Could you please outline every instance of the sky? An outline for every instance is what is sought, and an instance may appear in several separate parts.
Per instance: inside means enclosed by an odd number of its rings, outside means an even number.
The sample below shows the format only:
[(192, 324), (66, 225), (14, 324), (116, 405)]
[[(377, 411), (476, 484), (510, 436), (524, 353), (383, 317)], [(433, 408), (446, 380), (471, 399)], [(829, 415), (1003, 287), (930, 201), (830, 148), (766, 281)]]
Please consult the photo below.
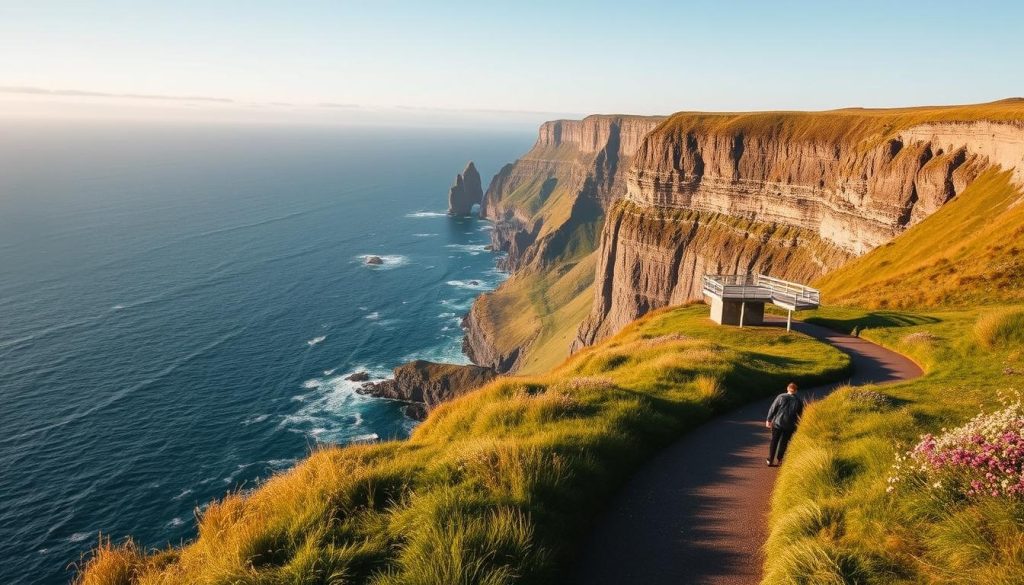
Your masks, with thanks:
[(1012, 1), (932, 2), (696, 2), (606, 1), (424, 2), (321, 0), (284, 1), (0, 0), (0, 118), (136, 118), (274, 121), (311, 123), (534, 124), (545, 119), (600, 113), (664, 114), (685, 110), (731, 111), (892, 106), (983, 102), (1024, 94), (1024, 3)]

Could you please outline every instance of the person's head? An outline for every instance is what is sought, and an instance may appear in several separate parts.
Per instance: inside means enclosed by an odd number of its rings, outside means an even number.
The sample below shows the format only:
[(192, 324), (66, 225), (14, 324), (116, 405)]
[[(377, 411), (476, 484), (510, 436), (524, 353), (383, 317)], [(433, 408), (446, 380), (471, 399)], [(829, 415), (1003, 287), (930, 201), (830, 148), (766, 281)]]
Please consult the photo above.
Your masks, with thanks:
[(797, 384), (793, 383), (789, 383), (787, 387), (787, 392), (790, 394), (794, 394), (797, 392), (798, 388)]

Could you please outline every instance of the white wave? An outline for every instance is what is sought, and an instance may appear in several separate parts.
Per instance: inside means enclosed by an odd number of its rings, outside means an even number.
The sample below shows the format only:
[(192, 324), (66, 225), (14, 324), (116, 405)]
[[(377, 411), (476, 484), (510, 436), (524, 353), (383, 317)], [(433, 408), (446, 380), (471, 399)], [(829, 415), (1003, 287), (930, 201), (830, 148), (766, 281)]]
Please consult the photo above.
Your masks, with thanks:
[(365, 319), (370, 320), (376, 320), (380, 319), (380, 314), (377, 310), (373, 312), (368, 314), (364, 316)]
[(248, 426), (253, 424), (257, 424), (265, 421), (269, 418), (270, 414), (261, 414), (256, 416), (248, 418), (242, 422), (242, 426)]
[(453, 339), (448, 339), (445, 343), (410, 354), (402, 358), (402, 362), (420, 359), (441, 363), (448, 363), (462, 365), (467, 365), (471, 363), (467, 356), (462, 351), (462, 341), (461, 336)]
[(487, 224), (478, 228), (478, 231), (484, 232), (485, 231), (490, 231), (494, 230), (494, 226), (491, 224)]
[(480, 280), (451, 280), (446, 282), (447, 285), (466, 290), (483, 291), (489, 291), (495, 289), (492, 285)]
[(186, 522), (180, 517), (175, 517), (167, 523), (168, 526), (175, 527), (183, 525)]
[(311, 347), (316, 345), (322, 342), (326, 339), (326, 336), (318, 336), (306, 341), (307, 345)]
[(416, 237), (424, 238), (429, 237), (436, 237), (440, 235), (436, 233), (414, 233), (413, 236)]
[(92, 537), (95, 534), (92, 532), (77, 532), (69, 536), (67, 540), (73, 543), (81, 542)]
[(489, 251), (489, 244), (448, 244), (444, 247), (458, 250), (465, 253), (475, 256)]
[(294, 413), (283, 417), (277, 428), (302, 434), (319, 442), (336, 443), (348, 443), (364, 423), (358, 411), (358, 402), (378, 399), (355, 392), (365, 383), (347, 379), (356, 372), (368, 372), (371, 382), (378, 382), (391, 377), (391, 372), (386, 368), (357, 365), (350, 371), (337, 375), (312, 378), (302, 383), (302, 387), (313, 392), (293, 398), (302, 398), (301, 404)]
[[(377, 270), (385, 270), (397, 268), (406, 265), (409, 261), (408, 257), (401, 255), (385, 255), (363, 254), (356, 257), (366, 267)], [(382, 264), (368, 264), (367, 259), (371, 257), (377, 257), (381, 259)]]
[(449, 215), (445, 212), (425, 211), (417, 211), (406, 214), (406, 217), (413, 218), (423, 218), (442, 217), (446, 217)]
[(456, 316), (456, 314), (451, 312), (445, 312), (438, 315), (439, 318), (451, 318)]
[(176, 496), (171, 499), (173, 500), (180, 500), (188, 495), (193, 493), (193, 489), (185, 489), (180, 493)]
[(441, 300), (440, 303), (446, 308), (462, 313), (468, 311), (475, 299), (471, 298), (467, 299), (449, 299)]
[(121, 304), (118, 304), (111, 307), (112, 312), (113, 311), (118, 311), (126, 308), (125, 306)]
[(380, 439), (378, 433), (369, 433), (367, 434), (357, 435), (351, 438), (350, 441), (352, 443), (363, 443), (374, 442)]

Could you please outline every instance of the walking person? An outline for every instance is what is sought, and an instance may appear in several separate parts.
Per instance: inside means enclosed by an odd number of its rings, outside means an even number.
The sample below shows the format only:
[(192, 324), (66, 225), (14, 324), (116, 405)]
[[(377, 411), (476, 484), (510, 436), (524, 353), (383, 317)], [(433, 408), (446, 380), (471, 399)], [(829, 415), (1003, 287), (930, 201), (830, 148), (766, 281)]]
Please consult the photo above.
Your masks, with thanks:
[(798, 388), (794, 382), (787, 385), (787, 392), (778, 395), (772, 403), (767, 416), (766, 427), (771, 430), (771, 436), (767, 465), (781, 464), (789, 442), (795, 432), (801, 418), (805, 404), (803, 400), (796, 395)]

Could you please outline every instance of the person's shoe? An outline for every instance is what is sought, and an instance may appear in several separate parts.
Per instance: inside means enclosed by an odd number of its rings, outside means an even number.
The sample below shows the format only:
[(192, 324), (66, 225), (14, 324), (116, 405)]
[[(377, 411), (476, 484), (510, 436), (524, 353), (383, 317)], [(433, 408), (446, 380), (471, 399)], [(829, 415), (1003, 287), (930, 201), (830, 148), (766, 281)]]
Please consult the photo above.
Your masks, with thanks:
[(773, 465), (772, 461), (770, 458), (766, 458), (766, 460), (767, 466), (772, 467)]

